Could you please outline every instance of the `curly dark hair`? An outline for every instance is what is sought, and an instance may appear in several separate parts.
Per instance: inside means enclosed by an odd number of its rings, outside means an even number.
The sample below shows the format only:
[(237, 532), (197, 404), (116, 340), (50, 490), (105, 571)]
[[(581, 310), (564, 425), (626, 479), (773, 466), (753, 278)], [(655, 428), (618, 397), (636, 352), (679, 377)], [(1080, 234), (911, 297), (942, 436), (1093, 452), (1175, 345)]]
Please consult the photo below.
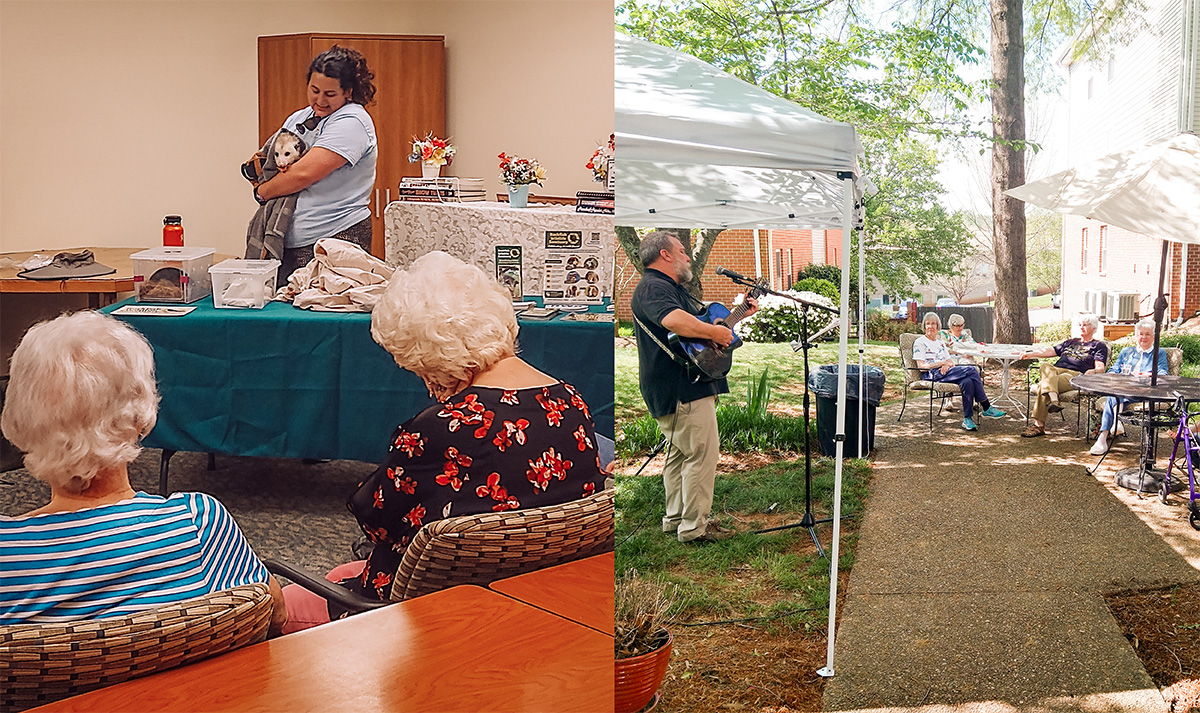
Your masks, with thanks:
[(334, 45), (314, 58), (310, 65), (306, 81), (310, 80), (314, 72), (337, 79), (341, 89), (351, 91), (351, 101), (364, 106), (370, 105), (374, 100), (376, 89), (372, 82), (374, 75), (370, 70), (363, 55), (354, 49)]

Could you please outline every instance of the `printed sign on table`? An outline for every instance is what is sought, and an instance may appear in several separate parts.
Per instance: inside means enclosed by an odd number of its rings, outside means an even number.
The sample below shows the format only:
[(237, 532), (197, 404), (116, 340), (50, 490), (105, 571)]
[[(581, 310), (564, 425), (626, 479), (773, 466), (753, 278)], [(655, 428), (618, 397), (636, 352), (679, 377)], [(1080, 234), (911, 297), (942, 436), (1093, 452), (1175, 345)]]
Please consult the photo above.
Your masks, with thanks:
[(608, 266), (602, 246), (601, 232), (597, 230), (545, 230), (545, 258), (543, 299), (546, 304), (559, 303), (602, 304), (603, 284), (612, 279), (608, 276)]
[(496, 245), (495, 250), (495, 265), (497, 281), (511, 292), (513, 301), (520, 301), (524, 295), (522, 272), (522, 248), (518, 246), (504, 246)]

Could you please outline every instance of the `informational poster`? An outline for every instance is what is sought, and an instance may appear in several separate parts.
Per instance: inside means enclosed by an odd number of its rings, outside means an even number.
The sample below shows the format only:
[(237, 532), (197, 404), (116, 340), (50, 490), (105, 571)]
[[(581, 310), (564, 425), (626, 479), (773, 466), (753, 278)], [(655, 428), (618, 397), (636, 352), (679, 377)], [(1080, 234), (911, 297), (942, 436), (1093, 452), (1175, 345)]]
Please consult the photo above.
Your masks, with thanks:
[(545, 254), (543, 299), (546, 304), (602, 304), (603, 285), (612, 281), (609, 272), (610, 261), (606, 260), (600, 230), (551, 230), (545, 232)]
[(511, 292), (513, 301), (519, 301), (523, 299), (524, 295), (522, 272), (522, 246), (508, 246), (496, 245), (495, 250), (495, 265), (497, 281)]

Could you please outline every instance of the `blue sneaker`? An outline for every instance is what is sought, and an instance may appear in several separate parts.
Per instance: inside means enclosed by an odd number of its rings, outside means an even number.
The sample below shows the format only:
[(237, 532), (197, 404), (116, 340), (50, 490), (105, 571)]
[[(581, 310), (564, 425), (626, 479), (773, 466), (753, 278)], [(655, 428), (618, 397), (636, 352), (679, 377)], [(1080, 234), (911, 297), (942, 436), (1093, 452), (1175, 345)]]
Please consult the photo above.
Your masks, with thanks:
[(964, 429), (970, 431), (975, 431), (979, 429), (973, 419), (968, 417), (963, 420), (962, 425)]
[(982, 415), (991, 418), (1000, 418), (1005, 416), (1006, 412), (998, 409), (994, 406), (990, 406), (989, 408), (982, 412)]

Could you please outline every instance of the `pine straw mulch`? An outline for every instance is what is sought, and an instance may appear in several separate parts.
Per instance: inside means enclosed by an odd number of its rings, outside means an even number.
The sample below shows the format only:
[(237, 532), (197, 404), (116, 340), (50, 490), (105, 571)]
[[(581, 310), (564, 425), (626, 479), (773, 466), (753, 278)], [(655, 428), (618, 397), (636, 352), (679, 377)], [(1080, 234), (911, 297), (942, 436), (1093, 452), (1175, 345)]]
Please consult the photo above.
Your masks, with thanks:
[(1142, 663), (1171, 706), (1172, 713), (1200, 711), (1200, 583), (1159, 589), (1113, 593), (1106, 597), (1107, 604)]

